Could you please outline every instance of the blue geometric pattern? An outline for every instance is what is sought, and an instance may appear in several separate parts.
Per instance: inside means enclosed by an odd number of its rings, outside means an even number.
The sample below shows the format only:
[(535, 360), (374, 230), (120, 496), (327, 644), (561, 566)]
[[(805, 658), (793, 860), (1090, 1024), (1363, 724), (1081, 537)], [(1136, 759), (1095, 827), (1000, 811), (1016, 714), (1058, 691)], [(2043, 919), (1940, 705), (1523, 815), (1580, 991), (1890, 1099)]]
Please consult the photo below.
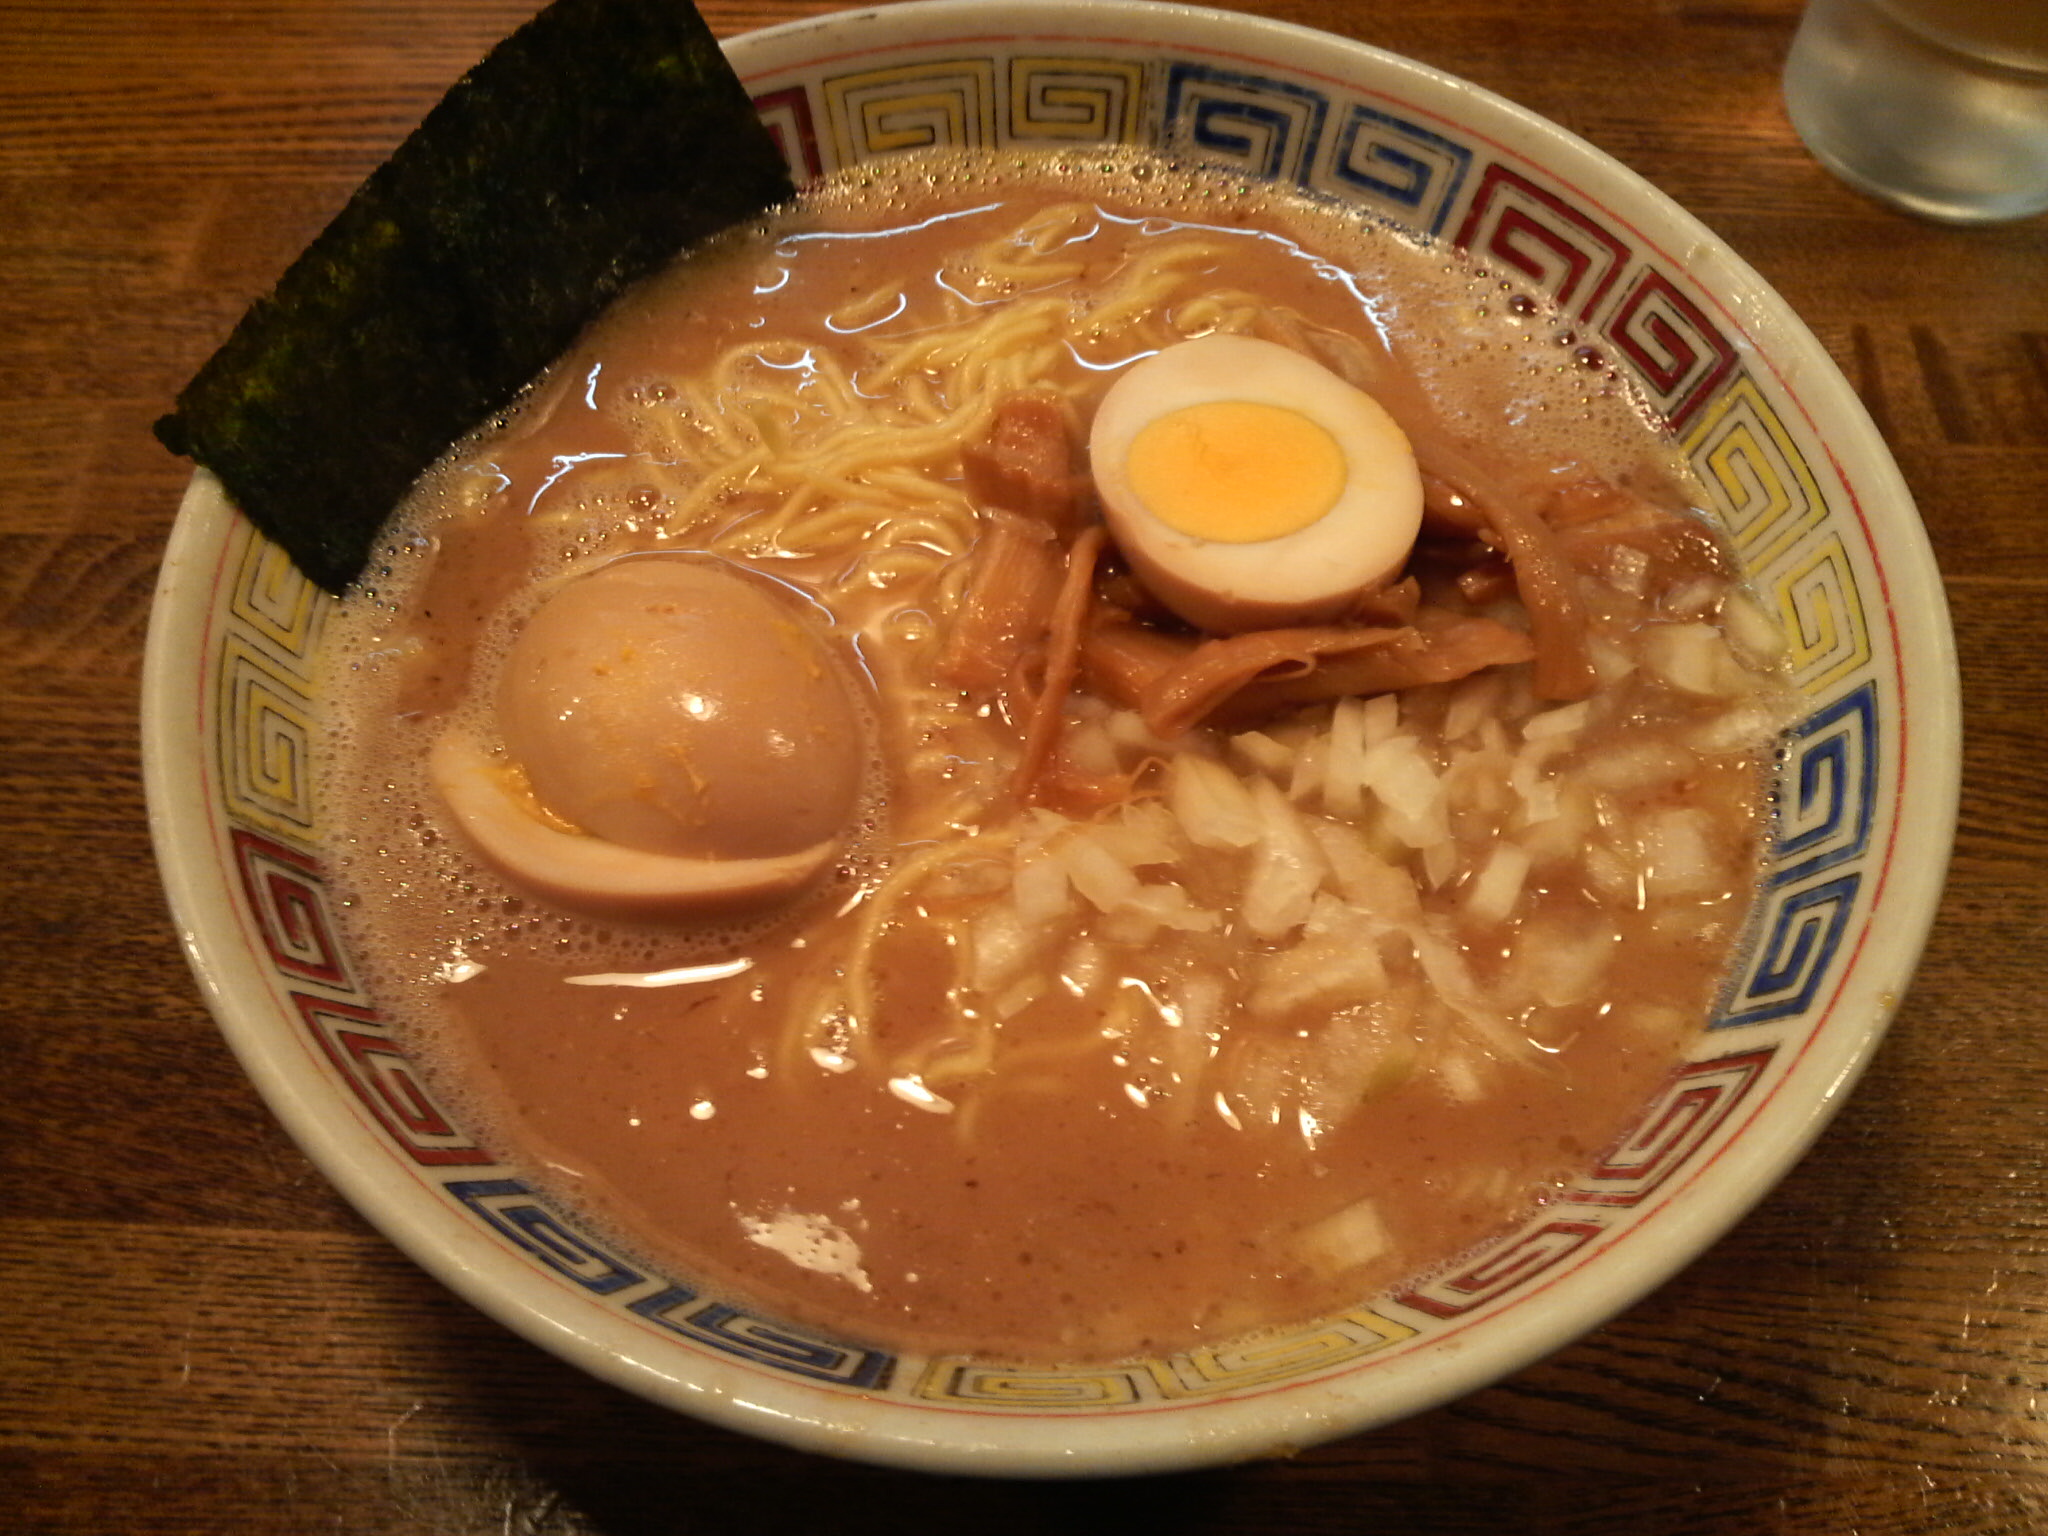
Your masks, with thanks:
[(1165, 143), (1208, 163), (1225, 165), (1262, 180), (1307, 187), (1311, 182), (1315, 151), (1322, 141), (1328, 103), (1323, 92), (1296, 82), (1189, 62), (1176, 62), (1168, 70), (1165, 104)]
[(1793, 889), (1782, 887), (1768, 892), (1764, 900), (1758, 926), (1763, 936), (1731, 991), (1724, 1011), (1709, 1027), (1716, 1030), (1752, 1025), (1803, 1013), (1814, 1001), (1825, 982), (1855, 906), (1862, 881), (1861, 873), (1850, 872), (1819, 884)]
[(445, 1186), (449, 1193), (471, 1209), (488, 1226), (559, 1273), (601, 1295), (639, 1284), (645, 1276), (576, 1232), (543, 1204), (539, 1194), (517, 1179), (451, 1181)]
[(717, 1301), (698, 1305), (699, 1298), (684, 1286), (675, 1285), (631, 1303), (630, 1310), (665, 1328), (734, 1355), (813, 1379), (862, 1389), (879, 1389), (888, 1386), (896, 1363), (894, 1356), (884, 1352), (850, 1347), (796, 1331)]
[(1868, 681), (1795, 726), (1785, 739), (1790, 758), (1781, 779), (1787, 793), (1778, 808), (1779, 828), (1769, 883), (1775, 887), (1801, 881), (1823, 870), (1861, 857), (1868, 848), (1877, 795), (1877, 709), (1874, 687)]
[(1816, 878), (1862, 860), (1869, 850), (1878, 792), (1878, 716), (1874, 684), (1867, 682), (1820, 708), (1784, 734), (1776, 803), (1777, 827), (1762, 894), (1749, 921), (1749, 936), (1710, 1029), (1752, 1025), (1801, 1013), (1813, 1003), (1827, 977), (1853, 912), (1863, 873), (1853, 868), (1816, 884)]
[(1363, 204), (1374, 205), (1403, 224), (1433, 235), (1441, 235), (1473, 159), (1470, 149), (1394, 114), (1356, 103), (1346, 110), (1338, 126), (1329, 174), (1330, 187)]

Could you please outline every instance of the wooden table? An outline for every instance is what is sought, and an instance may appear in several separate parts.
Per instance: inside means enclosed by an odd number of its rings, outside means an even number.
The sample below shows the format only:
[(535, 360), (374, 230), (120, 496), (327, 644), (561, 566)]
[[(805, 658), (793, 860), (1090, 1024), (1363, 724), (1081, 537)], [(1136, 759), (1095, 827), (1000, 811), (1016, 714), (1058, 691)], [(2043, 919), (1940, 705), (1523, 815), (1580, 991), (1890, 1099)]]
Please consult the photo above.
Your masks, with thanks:
[[(1960, 838), (1941, 923), (1876, 1067), (1804, 1164), (1711, 1254), (1624, 1317), (1517, 1378), (1422, 1418), (1281, 1462), (1131, 1484), (1022, 1486), (940, 1481), (817, 1460), (677, 1419), (585, 1378), (470, 1311), (364, 1226), (273, 1124), (213, 1031), (165, 916), (146, 836), (134, 716), (152, 575), (187, 472), (146, 429), (230, 324), (459, 72), (526, 16), (526, 0), (9, 0), (0, 6), (0, 1000), (0, 1145), (9, 1171), (0, 1222), (0, 1532), (488, 1533), (1050, 1528), (1100, 1513), (1149, 1531), (2014, 1532), (2048, 1530), (2048, 1046), (2035, 997), (2048, 946), (2048, 219), (1968, 232), (1909, 221), (1837, 185), (1804, 154), (1782, 115), (1776, 82), (1798, 0), (1454, 0), (1400, 7), (1270, 0), (1244, 7), (1388, 46), (1482, 83), (1576, 130), (1674, 195), (1763, 271), (1833, 351), (1900, 457), (1944, 568), (1961, 648), (1969, 744)], [(830, 8), (807, 0), (705, 0), (721, 35)]]

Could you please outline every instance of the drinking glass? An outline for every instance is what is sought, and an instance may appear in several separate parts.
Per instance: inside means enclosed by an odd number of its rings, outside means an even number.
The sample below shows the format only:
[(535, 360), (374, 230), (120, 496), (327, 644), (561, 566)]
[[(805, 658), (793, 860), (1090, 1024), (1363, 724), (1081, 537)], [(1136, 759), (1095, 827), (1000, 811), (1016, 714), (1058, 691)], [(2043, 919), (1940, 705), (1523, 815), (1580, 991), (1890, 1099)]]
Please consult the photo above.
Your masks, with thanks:
[(1818, 160), (1851, 184), (1919, 215), (1950, 222), (1971, 223), (2019, 218), (2048, 208), (2048, 0), (1810, 0), (1784, 70), (1784, 97), (1791, 121)]

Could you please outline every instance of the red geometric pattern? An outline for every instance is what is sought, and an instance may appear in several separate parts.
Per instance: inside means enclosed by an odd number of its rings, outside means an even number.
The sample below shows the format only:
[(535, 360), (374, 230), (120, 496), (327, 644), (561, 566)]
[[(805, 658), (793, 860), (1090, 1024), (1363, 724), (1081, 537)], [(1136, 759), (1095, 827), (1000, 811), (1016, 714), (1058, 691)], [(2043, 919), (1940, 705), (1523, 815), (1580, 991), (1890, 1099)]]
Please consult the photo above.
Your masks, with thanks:
[(1524, 274), (1562, 310), (1584, 319), (1594, 312), (1628, 264), (1632, 248), (1582, 210), (1497, 162), (1485, 168), (1455, 243)]
[(251, 915), (260, 929), (268, 955), (280, 970), (298, 978), (352, 991), (343, 956), (325, 912), (317, 862), (310, 857), (244, 828), (230, 829), (233, 854)]
[(1707, 320), (1702, 311), (1661, 273), (1649, 267), (1640, 272), (1612, 316), (1600, 329), (1632, 364), (1672, 428), (1678, 429), (1711, 397), (1738, 362), (1733, 345)]
[(375, 1009), (296, 992), (290, 995), (306, 1027), (354, 1093), (395, 1142), (419, 1164), (430, 1166), (487, 1164), (495, 1160), (454, 1126), (415, 1077), (409, 1058), (387, 1032)]
[(1430, 1281), (1396, 1296), (1401, 1304), (1444, 1320), (1460, 1316), (1495, 1300), (1549, 1270), (1606, 1230), (1600, 1223), (1586, 1220), (1550, 1220), (1531, 1230), (1518, 1233), (1506, 1243), (1478, 1257), (1470, 1266)]
[(753, 98), (754, 106), (789, 167), (794, 181), (801, 187), (818, 178), (823, 171), (815, 125), (808, 95), (802, 86), (762, 94)]
[(1604, 1154), (1598, 1166), (1562, 1197), (1572, 1203), (1609, 1206), (1633, 1206), (1645, 1199), (1693, 1157), (1759, 1081), (1777, 1052), (1775, 1046), (1683, 1065), (1672, 1074), (1637, 1123)]

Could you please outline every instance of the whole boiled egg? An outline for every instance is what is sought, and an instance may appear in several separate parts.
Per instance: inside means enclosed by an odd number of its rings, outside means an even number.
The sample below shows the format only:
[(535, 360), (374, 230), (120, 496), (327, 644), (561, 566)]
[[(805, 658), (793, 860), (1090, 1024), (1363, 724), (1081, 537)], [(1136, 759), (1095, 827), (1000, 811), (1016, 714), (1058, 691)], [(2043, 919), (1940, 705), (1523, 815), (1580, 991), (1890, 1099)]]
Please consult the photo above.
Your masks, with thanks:
[(445, 736), (429, 760), (436, 787), (465, 835), (503, 874), (553, 900), (609, 914), (715, 911), (787, 895), (814, 878), (832, 861), (857, 813), (867, 770), (867, 730), (849, 669), (836, 658), (806, 600), (777, 584), (708, 559), (654, 555), (622, 558), (566, 583), (537, 609), (506, 653), (493, 698), (502, 757), (459, 729)]
[(1301, 353), (1248, 336), (1210, 335), (1170, 346), (1128, 368), (1105, 394), (1090, 430), (1089, 459), (1109, 530), (1136, 575), (1158, 599), (1189, 623), (1215, 634), (1339, 619), (1356, 598), (1400, 575), (1421, 522), (1423, 491), (1415, 456), (1404, 433), (1377, 401)]

